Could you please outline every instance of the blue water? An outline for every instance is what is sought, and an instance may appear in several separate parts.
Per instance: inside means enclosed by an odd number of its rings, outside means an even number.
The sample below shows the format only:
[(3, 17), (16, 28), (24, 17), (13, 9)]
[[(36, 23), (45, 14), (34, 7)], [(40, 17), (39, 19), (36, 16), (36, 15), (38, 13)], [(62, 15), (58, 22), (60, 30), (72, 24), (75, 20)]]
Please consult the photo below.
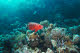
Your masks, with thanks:
[(67, 28), (80, 25), (80, 0), (0, 0), (0, 35), (13, 34), (14, 34), (14, 32), (20, 28), (23, 28), (21, 27), (25, 28), (26, 24), (30, 22), (34, 22), (38, 23), (44, 20), (47, 20), (51, 23), (56, 23), (58, 27), (63, 27)]
[[(31, 0), (19, 0), (21, 1), (13, 0), (15, 1), (11, 0), (1, 0), (0, 3), (0, 34), (9, 33), (11, 31), (12, 31), (13, 28), (10, 27), (10, 24), (15, 24), (16, 20), (17, 21), (21, 22), (19, 24), (22, 26), (23, 23), (34, 22), (39, 22), (43, 20), (48, 20), (53, 23), (57, 23), (61, 25), (64, 25), (63, 28), (65, 25), (70, 26), (79, 25), (80, 19), (80, 9), (79, 11), (80, 7), (79, 0), (75, 1), (76, 0), (66, 0), (62, 1), (56, 0), (48, 0), (50, 1), (46, 0), (33, 0), (35, 1)], [(74, 17), (74, 21), (73, 19)]]

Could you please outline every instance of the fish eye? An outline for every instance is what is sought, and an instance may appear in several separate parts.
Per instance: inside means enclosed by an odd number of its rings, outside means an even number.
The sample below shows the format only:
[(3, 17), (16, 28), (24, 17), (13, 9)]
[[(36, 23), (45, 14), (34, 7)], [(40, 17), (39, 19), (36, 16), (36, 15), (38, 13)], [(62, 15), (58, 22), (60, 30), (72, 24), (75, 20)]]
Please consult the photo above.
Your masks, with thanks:
[(39, 27), (41, 27), (40, 24)]

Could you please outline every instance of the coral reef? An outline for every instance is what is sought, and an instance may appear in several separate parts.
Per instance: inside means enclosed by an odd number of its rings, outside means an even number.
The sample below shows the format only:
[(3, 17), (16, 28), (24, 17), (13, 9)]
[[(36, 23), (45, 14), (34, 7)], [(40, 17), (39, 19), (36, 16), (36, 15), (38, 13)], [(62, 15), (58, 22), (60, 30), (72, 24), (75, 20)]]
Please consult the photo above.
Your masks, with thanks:
[(80, 33), (80, 25), (77, 26), (69, 27), (69, 31), (73, 34), (79, 34), (80, 35), (79, 31)]
[[(14, 31), (9, 33), (11, 34), (7, 34), (4, 36), (5, 35), (0, 35), (0, 42), (1, 40), (0, 45), (0, 49), (1, 47), (4, 48), (3, 51), (5, 53), (5, 52), (8, 53), (12, 53), (10, 52), (15, 53), (80, 53), (80, 47), (79, 49), (80, 44), (79, 40), (80, 42), (80, 35), (78, 34), (73, 33), (77, 31), (77, 29), (74, 30), (73, 28), (68, 28), (70, 29), (64, 28), (62, 28), (55, 25), (56, 24), (49, 23), (49, 21), (45, 20), (46, 21), (42, 21), (39, 23), (45, 27), (41, 30), (38, 31), (40, 32), (34, 32), (30, 30), (28, 30), (28, 29), (24, 27), (12, 30)], [(77, 28), (79, 29), (79, 25)], [(72, 39), (71, 37), (72, 35)], [(2, 43), (3, 42), (5, 43)]]

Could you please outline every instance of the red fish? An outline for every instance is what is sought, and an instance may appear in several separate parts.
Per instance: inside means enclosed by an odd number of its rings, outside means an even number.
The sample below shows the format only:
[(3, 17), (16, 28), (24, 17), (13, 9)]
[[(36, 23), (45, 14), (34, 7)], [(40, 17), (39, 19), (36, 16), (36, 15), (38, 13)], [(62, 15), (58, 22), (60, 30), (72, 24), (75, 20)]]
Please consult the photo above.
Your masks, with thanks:
[(31, 21), (28, 25), (29, 30), (33, 30), (31, 31), (35, 30), (35, 32), (36, 32), (41, 29), (43, 28), (43, 26), (37, 23), (32, 22)]

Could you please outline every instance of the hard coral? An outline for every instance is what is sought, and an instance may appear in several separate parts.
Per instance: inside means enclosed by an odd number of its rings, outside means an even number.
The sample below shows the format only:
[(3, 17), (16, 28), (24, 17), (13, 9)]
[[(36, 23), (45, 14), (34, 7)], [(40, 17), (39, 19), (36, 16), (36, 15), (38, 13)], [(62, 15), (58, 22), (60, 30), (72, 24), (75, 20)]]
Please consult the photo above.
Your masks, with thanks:
[(71, 47), (69, 48), (73, 47), (73, 42), (69, 40), (67, 42), (66, 40), (64, 44), (69, 47)]
[(57, 53), (70, 53), (69, 50), (69, 48), (64, 47), (60, 47), (58, 48), (57, 49)]
[(39, 23), (45, 27), (48, 27), (49, 25), (49, 21), (47, 20), (43, 20), (45, 21), (42, 21)]
[(37, 40), (33, 40), (35, 41), (30, 41), (29, 43), (29, 47), (31, 47), (32, 49), (36, 49), (34, 48), (38, 47), (39, 44)]
[(48, 48), (46, 53), (55, 53), (49, 48)]
[(80, 33), (80, 25), (77, 26), (69, 27), (69, 29), (70, 33), (75, 34), (79, 34), (80, 35), (79, 31)]
[(70, 53), (80, 53), (74, 48), (70, 48)]
[(24, 39), (25, 37), (26, 39), (26, 35), (22, 33), (18, 35), (15, 37), (16, 42), (17, 41), (19, 41)]
[(52, 39), (58, 39), (59, 37), (59, 39), (65, 36), (66, 32), (66, 29), (64, 28), (54, 28), (56, 29), (52, 29), (51, 34), (52, 35), (50, 35)]
[(52, 30), (52, 34), (55, 35), (59, 36), (60, 35), (65, 35), (66, 29), (64, 28), (56, 28)]
[(39, 35), (36, 33), (34, 32), (30, 34), (29, 38), (30, 40), (35, 39), (37, 39)]
[[(16, 33), (11, 35), (16, 35), (15, 38), (11, 39), (14, 40), (15, 40), (12, 44), (14, 49), (18, 51), (13, 53), (39, 53), (43, 52), (46, 53), (44, 52), (49, 53), (75, 53), (79, 51), (79, 48), (74, 45), (74, 43), (78, 42), (79, 45), (80, 38), (79, 35), (75, 35), (71, 36), (72, 35), (67, 33), (67, 29), (65, 28), (56, 27), (54, 23), (53, 25), (52, 22), (50, 25), (49, 21), (46, 20), (39, 23), (45, 27), (42, 29), (44, 31), (40, 31), (36, 32), (36, 33), (29, 30), (27, 30), (27, 32), (25, 27), (23, 27), (20, 29), (17, 30), (19, 31), (14, 30), (15, 32)], [(73, 37), (71, 40), (70, 36)], [(79, 26), (78, 29), (80, 29)], [(8, 38), (8, 35), (7, 36)]]
[(51, 40), (51, 42), (53, 46), (53, 47), (57, 47), (57, 42), (55, 40)]
[(80, 35), (76, 34), (73, 35), (73, 40), (74, 42), (78, 42), (80, 39)]

